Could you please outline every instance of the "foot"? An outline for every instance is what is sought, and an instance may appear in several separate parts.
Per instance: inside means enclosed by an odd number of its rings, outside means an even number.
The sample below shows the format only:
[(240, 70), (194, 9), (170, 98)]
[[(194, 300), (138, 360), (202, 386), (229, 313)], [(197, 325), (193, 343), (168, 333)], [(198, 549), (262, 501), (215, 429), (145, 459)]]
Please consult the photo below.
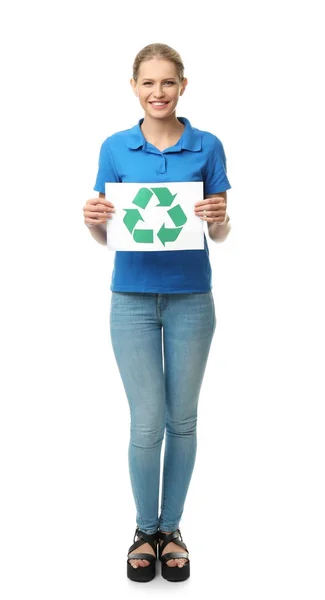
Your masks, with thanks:
[[(129, 561), (133, 568), (137, 569), (137, 568), (141, 567), (145, 567), (149, 566), (149, 561), (142, 559), (131, 559)], [(147, 553), (156, 556), (152, 548), (148, 543), (144, 542), (139, 548), (137, 548), (136, 552), (141, 553)]]
[[(173, 542), (170, 542), (165, 548), (162, 553), (162, 555), (163, 555), (170, 552), (178, 552), (183, 551), (184, 553), (184, 549), (180, 546)], [(172, 559), (166, 562), (167, 566), (172, 567), (177, 567), (181, 568), (188, 562), (187, 559), (183, 558), (178, 558), (180, 559)], [(168, 532), (162, 531), (162, 533), (167, 534), (171, 533), (172, 532)], [(162, 544), (163, 540), (160, 540), (160, 547)]]

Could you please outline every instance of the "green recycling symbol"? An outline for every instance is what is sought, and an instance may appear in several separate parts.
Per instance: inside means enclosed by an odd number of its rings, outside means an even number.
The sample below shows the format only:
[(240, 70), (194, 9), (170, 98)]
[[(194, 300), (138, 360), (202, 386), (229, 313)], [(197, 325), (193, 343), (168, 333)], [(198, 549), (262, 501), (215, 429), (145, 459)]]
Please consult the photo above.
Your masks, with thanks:
[[(157, 198), (159, 202), (156, 207), (170, 207), (178, 194), (172, 195), (167, 187), (156, 187), (148, 188), (142, 187), (137, 193), (132, 203), (145, 211), (153, 195)], [(166, 211), (173, 222), (175, 227), (171, 228), (166, 227), (164, 222), (156, 235), (165, 247), (166, 242), (173, 242), (177, 239), (181, 232), (183, 227), (188, 220), (180, 205), (178, 204)], [(123, 220), (124, 224), (132, 235), (135, 242), (142, 243), (154, 243), (154, 229), (136, 229), (136, 225), (140, 220), (145, 221), (138, 208), (129, 208), (123, 209), (126, 213)]]

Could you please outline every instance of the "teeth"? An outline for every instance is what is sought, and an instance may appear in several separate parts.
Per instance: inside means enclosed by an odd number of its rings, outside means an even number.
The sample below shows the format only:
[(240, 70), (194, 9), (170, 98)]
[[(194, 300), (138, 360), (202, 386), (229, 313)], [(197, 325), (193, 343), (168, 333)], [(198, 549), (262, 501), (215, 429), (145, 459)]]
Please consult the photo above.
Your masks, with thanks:
[(161, 106), (167, 104), (164, 102), (153, 102), (152, 104), (154, 105)]

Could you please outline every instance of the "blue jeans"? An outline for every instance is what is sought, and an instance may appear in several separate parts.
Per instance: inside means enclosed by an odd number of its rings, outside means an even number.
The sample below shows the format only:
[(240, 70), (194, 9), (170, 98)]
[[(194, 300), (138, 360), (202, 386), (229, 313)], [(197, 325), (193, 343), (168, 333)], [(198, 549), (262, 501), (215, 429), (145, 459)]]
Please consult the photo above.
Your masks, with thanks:
[[(179, 526), (195, 462), (197, 440), (196, 433), (198, 399), (212, 339), (216, 326), (215, 309), (212, 293), (164, 294), (112, 292), (110, 326), (112, 346), (129, 404), (131, 422), (128, 460), (131, 484), (136, 507), (136, 521), (139, 528), (150, 535), (159, 529), (163, 531), (175, 531)], [(161, 450), (165, 434), (165, 445), (162, 480), (160, 515), (159, 508), (160, 469)]]

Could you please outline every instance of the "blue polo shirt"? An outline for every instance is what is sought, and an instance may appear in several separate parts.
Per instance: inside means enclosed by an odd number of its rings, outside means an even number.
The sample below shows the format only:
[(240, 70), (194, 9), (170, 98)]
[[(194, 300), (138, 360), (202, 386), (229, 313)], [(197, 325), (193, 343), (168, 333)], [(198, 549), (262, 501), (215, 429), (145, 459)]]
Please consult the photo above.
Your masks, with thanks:
[[(146, 141), (141, 130), (142, 119), (133, 128), (113, 134), (104, 141), (100, 151), (98, 171), (94, 191), (105, 193), (105, 182), (154, 183), (161, 184), (165, 182), (203, 182), (204, 196), (226, 191), (231, 188), (226, 172), (226, 159), (222, 143), (215, 135), (192, 127), (187, 118), (177, 117), (185, 127), (182, 135), (177, 143), (162, 152)], [(116, 251), (111, 284), (111, 290), (116, 292), (185, 293), (203, 293), (211, 290), (211, 269), (207, 240), (204, 234), (204, 250), (137, 251)], [(114, 205), (114, 198), (108, 198)]]

